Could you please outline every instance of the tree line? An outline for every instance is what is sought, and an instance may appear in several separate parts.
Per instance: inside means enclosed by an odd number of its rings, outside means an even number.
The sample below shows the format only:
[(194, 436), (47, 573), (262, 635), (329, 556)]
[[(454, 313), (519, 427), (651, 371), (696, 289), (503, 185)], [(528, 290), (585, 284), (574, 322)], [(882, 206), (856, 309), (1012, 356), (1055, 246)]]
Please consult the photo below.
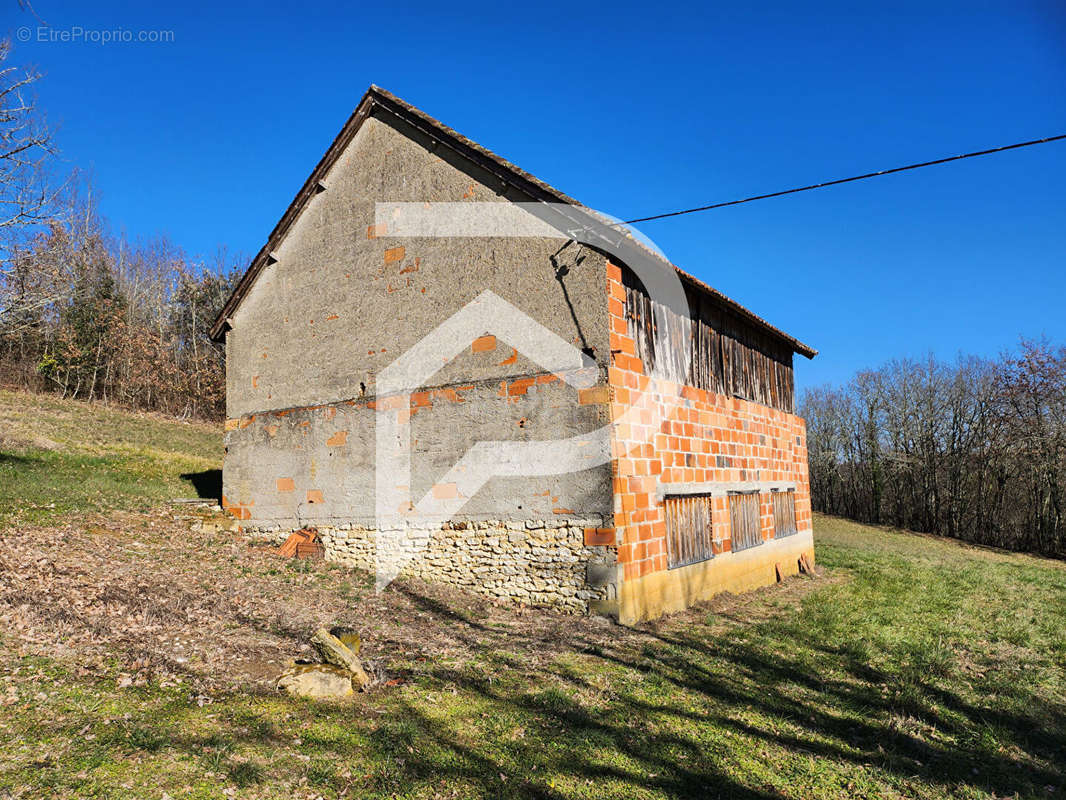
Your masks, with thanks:
[[(192, 260), (163, 237), (140, 243), (110, 233), (87, 180), (57, 171), (56, 146), (31, 93), (39, 73), (10, 65), (11, 44), (0, 40), (0, 383), (182, 416), (221, 418), (225, 409), (224, 350), (205, 333), (239, 277), (236, 261), (221, 250), (209, 264)], [(799, 409), (807, 421), (812, 503), (818, 511), (1019, 550), (1066, 556), (1066, 524), (1063, 520), (1066, 485), (1066, 348), (1043, 341), (1023, 341), (1017, 351), (990, 360), (971, 356), (954, 362), (901, 360), (856, 375), (846, 386), (808, 389)]]
[(0, 383), (182, 416), (218, 418), (224, 414), (224, 351), (205, 332), (232, 289), (240, 272), (223, 249), (210, 263), (192, 260), (165, 238), (136, 242), (110, 234), (106, 219), (99, 213), (91, 184), (76, 173), (61, 174), (54, 139), (33, 99), (32, 88), (41, 76), (33, 70), (9, 65), (10, 43), (0, 41)]
[(1066, 555), (1066, 522), (1063, 517), (1066, 486), (1066, 348), (1045, 341), (1023, 341), (1015, 351), (993, 358), (963, 357), (949, 363), (931, 357), (924, 360), (895, 360), (875, 370), (859, 372), (846, 386), (812, 388), (803, 396), (800, 413), (806, 418), (813, 509), (862, 521), (953, 537), (975, 543), (1060, 556)]

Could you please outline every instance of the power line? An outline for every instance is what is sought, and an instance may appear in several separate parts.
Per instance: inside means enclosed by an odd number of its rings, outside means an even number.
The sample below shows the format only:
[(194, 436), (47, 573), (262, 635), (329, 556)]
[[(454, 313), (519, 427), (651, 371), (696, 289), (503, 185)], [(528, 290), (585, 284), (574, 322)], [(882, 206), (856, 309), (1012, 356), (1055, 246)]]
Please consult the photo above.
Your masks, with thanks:
[(800, 187), (682, 210), (658, 214), (624, 221), (616, 224), (631, 224), (690, 214), (730, 206), (816, 189), (827, 187), (940, 164), (1066, 139), (1066, 134), (1017, 143), (989, 149), (902, 166), (845, 178), (828, 181)]

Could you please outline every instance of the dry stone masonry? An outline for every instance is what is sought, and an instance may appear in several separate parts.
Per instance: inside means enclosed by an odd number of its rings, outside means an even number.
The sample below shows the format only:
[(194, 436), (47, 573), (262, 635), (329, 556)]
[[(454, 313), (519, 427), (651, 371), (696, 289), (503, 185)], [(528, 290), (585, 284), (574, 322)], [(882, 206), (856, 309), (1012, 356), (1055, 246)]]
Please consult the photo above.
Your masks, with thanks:
[[(448, 584), (491, 598), (516, 600), (535, 605), (550, 605), (582, 613), (598, 601), (613, 602), (616, 598), (612, 572), (617, 562), (614, 534), (601, 517), (578, 520), (478, 521), (446, 523), (440, 530), (405, 530), (413, 558), (403, 574)], [(341, 523), (336, 526), (319, 526), (317, 530), (328, 560), (373, 572), (376, 559), (376, 530), (370, 527)], [(250, 534), (276, 543), (288, 536), (288, 530), (248, 528)]]

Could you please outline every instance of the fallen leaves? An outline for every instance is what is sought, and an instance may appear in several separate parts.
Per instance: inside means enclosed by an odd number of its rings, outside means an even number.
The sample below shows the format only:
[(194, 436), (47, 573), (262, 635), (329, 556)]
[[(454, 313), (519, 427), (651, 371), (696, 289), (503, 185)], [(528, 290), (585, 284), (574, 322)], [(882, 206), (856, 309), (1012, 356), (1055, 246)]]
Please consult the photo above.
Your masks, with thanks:
[[(120, 691), (152, 683), (188, 686), (199, 705), (209, 704), (212, 690), (256, 685), (266, 690), (293, 659), (306, 657), (310, 632), (323, 625), (350, 627), (364, 636), (366, 661), (378, 684), (391, 689), (409, 682), (411, 674), (440, 663), (461, 663), (479, 653), (502, 646), (522, 648), (532, 663), (580, 640), (580, 646), (608, 647), (618, 639), (617, 629), (557, 612), (497, 604), (449, 588), (402, 580), (380, 595), (366, 573), (330, 564), (281, 559), (269, 547), (227, 530), (225, 525), (203, 525), (193, 534), (188, 518), (164, 509), (148, 513), (117, 512), (81, 516), (62, 526), (19, 526), (0, 531), (0, 613), (6, 621), (6, 651), (62, 659), (80, 676), (111, 676)], [(14, 704), (19, 696), (0, 688), (0, 704)]]

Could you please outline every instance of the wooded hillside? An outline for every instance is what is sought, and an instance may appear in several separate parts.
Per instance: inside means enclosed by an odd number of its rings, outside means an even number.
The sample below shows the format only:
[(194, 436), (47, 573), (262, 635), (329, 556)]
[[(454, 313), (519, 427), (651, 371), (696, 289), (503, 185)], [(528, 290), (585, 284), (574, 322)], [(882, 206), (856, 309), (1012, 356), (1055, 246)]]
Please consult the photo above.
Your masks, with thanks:
[(210, 264), (191, 259), (163, 237), (138, 243), (110, 233), (89, 181), (79, 174), (61, 172), (54, 140), (32, 98), (38, 72), (9, 65), (10, 44), (0, 41), (0, 383), (32, 389), (51, 389), (66, 397), (97, 400), (184, 416), (218, 418), (224, 410), (224, 364), (222, 347), (210, 341), (205, 331), (228, 295), (236, 278), (235, 260), (221, 250)]
[(883, 523), (985, 544), (1057, 555), (1066, 554), (1066, 523), (1063, 518), (1066, 483), (1066, 348), (1043, 341), (1023, 341), (1018, 352), (991, 359), (961, 358), (956, 362), (898, 360), (858, 375), (844, 387), (822, 387), (806, 392), (800, 413), (807, 419), (812, 499), (814, 509), (866, 522)]

